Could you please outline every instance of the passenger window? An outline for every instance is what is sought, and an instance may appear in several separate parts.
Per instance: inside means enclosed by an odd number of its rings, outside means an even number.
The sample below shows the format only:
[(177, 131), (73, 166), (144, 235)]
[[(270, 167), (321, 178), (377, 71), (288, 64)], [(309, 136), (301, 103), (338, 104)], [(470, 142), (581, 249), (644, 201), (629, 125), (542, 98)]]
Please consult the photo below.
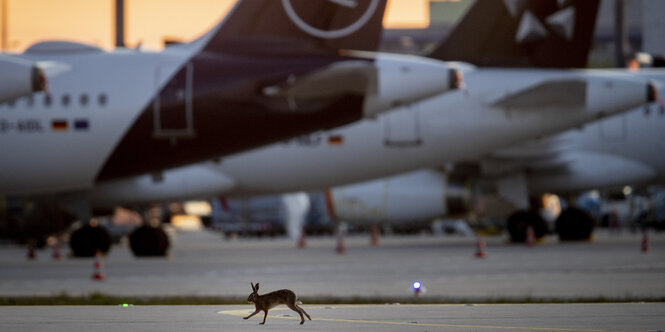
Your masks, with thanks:
[(87, 94), (82, 94), (80, 97), (80, 102), (81, 106), (87, 106), (88, 102), (89, 102), (89, 98)]
[(52, 98), (50, 94), (45, 94), (44, 97), (44, 104), (47, 108), (48, 107), (50, 106), (52, 102)]
[(101, 106), (102, 106), (106, 105), (107, 101), (107, 97), (106, 94), (100, 94), (98, 98), (98, 101)]
[(66, 107), (67, 106), (69, 106), (70, 100), (70, 96), (68, 94), (64, 94), (66, 95), (63, 95), (61, 101), (62, 101), (62, 105)]

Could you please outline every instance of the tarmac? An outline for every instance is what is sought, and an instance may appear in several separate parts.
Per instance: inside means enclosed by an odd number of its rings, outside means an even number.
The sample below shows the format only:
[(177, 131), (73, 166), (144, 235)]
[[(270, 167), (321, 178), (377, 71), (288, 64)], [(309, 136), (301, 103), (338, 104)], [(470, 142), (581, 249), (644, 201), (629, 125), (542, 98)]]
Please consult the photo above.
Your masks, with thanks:
[[(382, 237), (379, 246), (371, 246), (368, 236), (347, 237), (344, 255), (335, 252), (336, 239), (331, 237), (309, 238), (305, 249), (297, 249), (295, 241), (286, 239), (258, 240), (228, 240), (213, 232), (177, 232), (169, 258), (137, 259), (132, 256), (126, 245), (116, 246), (103, 260), (101, 271), (96, 271), (93, 259), (69, 258), (67, 249), (63, 249), (63, 259), (53, 261), (51, 249), (38, 251), (35, 260), (27, 260), (25, 248), (6, 245), (0, 247), (0, 296), (88, 295), (96, 293), (135, 297), (194, 296), (246, 297), (250, 292), (249, 282), (261, 282), (260, 293), (283, 288), (293, 289), (305, 303), (301, 306), (314, 318), (301, 326), (296, 313), (283, 306), (272, 309), (265, 326), (259, 325), (264, 316), (260, 313), (248, 320), (241, 319), (253, 311), (253, 304), (226, 306), (144, 306), (137, 304), (102, 306), (0, 306), (0, 331), (180, 331), (184, 330), (201, 331), (238, 330), (249, 331), (292, 331), (298, 329), (317, 331), (546, 331), (665, 331), (665, 302), (640, 303), (641, 299), (661, 301), (665, 295), (665, 234), (650, 232), (649, 253), (641, 252), (642, 235), (625, 231), (617, 233), (600, 230), (593, 242), (559, 243), (553, 236), (533, 247), (508, 244), (505, 237), (487, 237), (486, 258), (476, 258), (476, 238), (451, 236), (441, 237), (430, 236)], [(312, 305), (307, 301), (321, 297), (344, 298), (393, 298), (397, 300), (377, 305)], [(422, 299), (465, 301), (477, 304), (410, 305), (396, 303), (399, 299), (414, 298), (412, 283), (417, 280), (423, 284)], [(605, 300), (611, 303), (517, 304), (479, 304), (503, 299), (566, 301)], [(102, 272), (106, 280), (96, 281), (91, 278), (94, 272)]]
[(0, 330), (7, 331), (127, 331), (290, 331), (298, 330), (317, 331), (512, 331), (560, 331), (583, 332), (644, 331), (662, 331), (665, 327), (665, 304), (624, 303), (620, 304), (539, 304), (517, 305), (432, 305), (302, 306), (312, 317), (312, 321), (307, 321), (301, 327), (296, 314), (283, 306), (272, 309), (265, 325), (258, 325), (263, 318), (262, 313), (247, 320), (241, 318), (254, 310), (252, 306), (67, 306), (29, 307), (0, 307)]
[(650, 233), (650, 252), (640, 252), (642, 234), (626, 232), (620, 233), (597, 231), (595, 242), (561, 243), (552, 237), (533, 247), (507, 244), (504, 237), (487, 237), (486, 258), (474, 258), (476, 239), (471, 237), (440, 237), (430, 236), (382, 237), (379, 246), (369, 246), (369, 237), (357, 236), (346, 239), (346, 251), (342, 256), (335, 252), (335, 237), (309, 238), (305, 249), (296, 248), (295, 241), (286, 239), (266, 240), (227, 240), (213, 232), (178, 232), (169, 258), (147, 259), (134, 259), (126, 245), (115, 246), (103, 261), (104, 281), (92, 280), (94, 259), (68, 258), (68, 248), (63, 249), (63, 260), (52, 260), (50, 249), (38, 251), (36, 260), (27, 260), (25, 247), (0, 246), (0, 296), (43, 296), (65, 294), (73, 296), (97, 293), (122, 296), (216, 296), (245, 298), (250, 292), (250, 282), (260, 283), (263, 292), (284, 288), (292, 289), (303, 299), (322, 297), (363, 297), (400, 298), (413, 296), (412, 282), (420, 281), (424, 288), (423, 297), (482, 302), (506, 299), (540, 299), (573, 300), (597, 298), (619, 300), (664, 299), (665, 293), (665, 233)]

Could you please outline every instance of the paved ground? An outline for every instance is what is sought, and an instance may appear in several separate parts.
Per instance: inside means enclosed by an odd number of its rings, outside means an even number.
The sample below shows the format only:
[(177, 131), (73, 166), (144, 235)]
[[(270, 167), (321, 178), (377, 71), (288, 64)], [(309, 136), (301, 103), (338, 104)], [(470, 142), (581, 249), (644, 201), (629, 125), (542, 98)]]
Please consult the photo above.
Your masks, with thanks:
[(294, 312), (282, 306), (272, 310), (265, 326), (257, 325), (263, 318), (258, 315), (246, 321), (240, 318), (254, 310), (249, 306), (146, 306), (124, 307), (117, 306), (11, 307), (0, 307), (0, 331), (69, 331), (73, 332), (104, 331), (269, 331), (292, 331), (300, 329), (310, 331), (536, 331), (600, 332), (605, 331), (662, 331), (665, 327), (665, 304), (532, 304), (528, 305), (426, 305), (412, 306), (400, 305), (352, 306), (302, 306), (314, 319), (300, 326)]
[(90, 259), (66, 259), (53, 261), (48, 250), (40, 252), (36, 261), (27, 261), (25, 249), (5, 246), (0, 249), (0, 296), (68, 294), (77, 295), (99, 292), (112, 295), (169, 296), (248, 296), (250, 281), (260, 282), (262, 291), (291, 288), (303, 298), (319, 296), (365, 296), (402, 297), (411, 295), (411, 283), (419, 279), (428, 290), (425, 295), (479, 301), (484, 299), (537, 297), (554, 298), (606, 297), (615, 299), (644, 297), (665, 298), (665, 234), (651, 234), (651, 250), (647, 255), (640, 252), (641, 234), (616, 235), (600, 232), (595, 243), (557, 243), (555, 238), (533, 248), (506, 244), (504, 238), (487, 239), (487, 259), (474, 259), (475, 238), (405, 237), (382, 238), (380, 247), (370, 247), (368, 237), (348, 238), (346, 255), (337, 255), (334, 251), (335, 238), (308, 239), (308, 249), (297, 249), (291, 240), (250, 240), (227, 241), (212, 233), (179, 233), (169, 259), (134, 259), (126, 247), (115, 247), (104, 261), (104, 271), (108, 280), (101, 282), (91, 280), (94, 262)]

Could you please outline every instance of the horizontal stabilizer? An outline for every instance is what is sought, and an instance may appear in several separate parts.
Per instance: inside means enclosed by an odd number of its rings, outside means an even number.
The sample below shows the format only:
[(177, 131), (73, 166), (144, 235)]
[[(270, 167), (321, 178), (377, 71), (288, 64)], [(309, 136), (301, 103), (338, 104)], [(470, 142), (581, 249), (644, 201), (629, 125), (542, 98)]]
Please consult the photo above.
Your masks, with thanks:
[(577, 79), (563, 79), (552, 81), (552, 80), (529, 86), (520, 90), (510, 92), (490, 101), (493, 106), (507, 108), (542, 108), (543, 106), (550, 107), (567, 108), (586, 107), (587, 82)]
[(377, 75), (378, 75), (376, 67), (371, 63), (364, 61), (349, 61), (335, 63), (320, 70), (315, 71), (301, 77), (297, 77), (293, 76), (283, 83), (265, 88), (263, 91), (266, 96), (275, 97), (301, 98), (305, 99), (328, 98), (348, 94), (358, 94), (362, 95), (378, 93)]

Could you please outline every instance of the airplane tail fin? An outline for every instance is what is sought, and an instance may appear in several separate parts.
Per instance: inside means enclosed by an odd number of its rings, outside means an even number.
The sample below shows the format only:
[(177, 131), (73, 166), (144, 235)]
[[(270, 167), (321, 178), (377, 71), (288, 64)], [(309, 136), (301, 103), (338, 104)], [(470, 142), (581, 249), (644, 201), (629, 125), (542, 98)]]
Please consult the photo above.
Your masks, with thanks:
[(255, 54), (275, 54), (307, 51), (318, 52), (336, 52), (341, 49), (350, 49), (368, 51), (377, 51), (380, 40), (384, 13), (387, 0), (239, 0), (223, 21), (204, 36), (205, 44), (202, 51), (226, 53)]
[(453, 30), (445, 41), (432, 53), (430, 57), (443, 60), (468, 62), (478, 66), (511, 67), (580, 68), (586, 67), (588, 56), (592, 41), (599, 4), (599, 0), (478, 0), (469, 10), (464, 18)]

